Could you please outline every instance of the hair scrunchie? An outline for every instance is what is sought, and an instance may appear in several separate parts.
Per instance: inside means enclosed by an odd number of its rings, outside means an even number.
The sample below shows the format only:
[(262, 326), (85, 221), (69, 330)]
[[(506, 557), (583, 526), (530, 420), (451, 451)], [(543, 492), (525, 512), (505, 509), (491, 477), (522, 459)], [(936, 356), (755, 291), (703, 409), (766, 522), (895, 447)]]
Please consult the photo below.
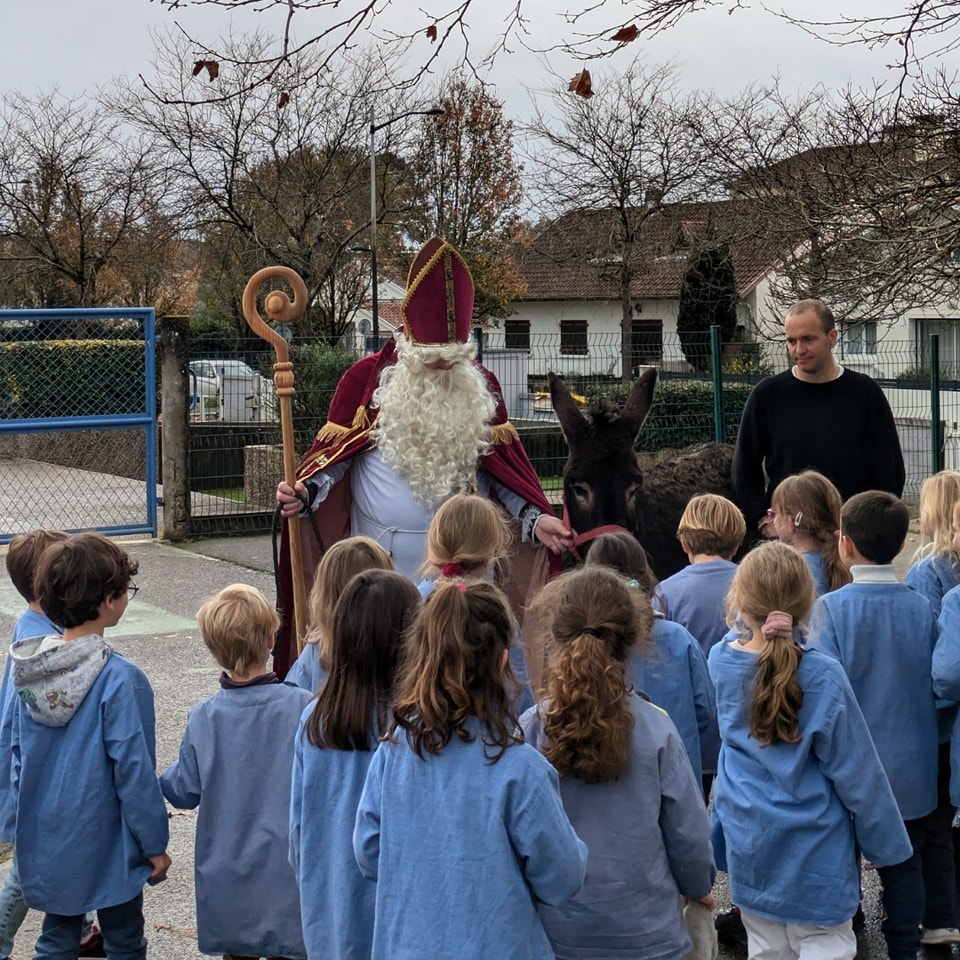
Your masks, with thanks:
[(449, 562), (444, 564), (441, 570), (442, 577), (452, 577), (462, 575), (463, 570), (461, 562)]
[(770, 612), (761, 628), (761, 633), (765, 639), (770, 640), (781, 638), (792, 638), (793, 618), (790, 614), (780, 611), (775, 610)]

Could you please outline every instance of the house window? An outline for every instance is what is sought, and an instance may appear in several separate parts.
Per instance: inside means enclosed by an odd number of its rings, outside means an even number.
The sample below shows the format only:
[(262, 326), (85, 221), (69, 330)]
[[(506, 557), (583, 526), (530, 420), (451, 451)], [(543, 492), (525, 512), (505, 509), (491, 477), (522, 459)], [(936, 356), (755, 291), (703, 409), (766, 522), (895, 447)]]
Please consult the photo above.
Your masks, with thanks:
[(662, 358), (663, 335), (662, 320), (633, 320), (631, 327), (631, 361), (633, 366), (640, 366), (656, 364), (660, 362)]
[(560, 325), (560, 355), (588, 355), (587, 332), (588, 322), (584, 320), (561, 320)]
[(865, 321), (860, 323), (844, 325), (844, 333), (846, 352), (851, 355), (876, 354), (877, 350), (877, 321)]
[(960, 379), (960, 318), (938, 318), (936, 319), (921, 319), (916, 321), (917, 349), (917, 366), (923, 369), (924, 378), (929, 375), (931, 335), (938, 335), (939, 344), (940, 376), (950, 379)]
[(508, 319), (504, 321), (505, 349), (515, 349), (529, 352), (530, 348), (530, 320), (525, 320)]

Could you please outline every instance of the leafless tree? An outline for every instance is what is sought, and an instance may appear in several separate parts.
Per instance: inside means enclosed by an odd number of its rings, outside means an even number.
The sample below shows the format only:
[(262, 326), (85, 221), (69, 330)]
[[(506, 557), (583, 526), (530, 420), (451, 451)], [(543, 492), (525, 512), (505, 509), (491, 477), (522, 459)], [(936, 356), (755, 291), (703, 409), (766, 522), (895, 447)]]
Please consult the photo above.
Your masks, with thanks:
[[(455, 53), (469, 71), (489, 66), (504, 51), (520, 45), (535, 52), (560, 51), (582, 61), (603, 57), (640, 38), (652, 38), (702, 9), (713, 8), (734, 12), (754, 5), (830, 43), (889, 47), (904, 78), (920, 63), (956, 50), (960, 42), (960, 5), (954, 0), (903, 0), (902, 9), (893, 12), (847, 13), (841, 0), (834, 17), (816, 21), (801, 0), (786, 0), (778, 10), (750, 0), (591, 0), (587, 3), (562, 5), (559, 9), (538, 7), (520, 0), (439, 0), (412, 10), (397, 3), (368, 0), (160, 0), (174, 12), (193, 6), (254, 9), (283, 19), (278, 42), (253, 60), (238, 59), (234, 50), (217, 41), (191, 37), (197, 64), (212, 63), (243, 76), (245, 85), (274, 82), (282, 73), (285, 65), (309, 50), (314, 52), (311, 71), (301, 79), (311, 82), (336, 66), (342, 54), (355, 49), (361, 40), (373, 37), (377, 43), (411, 54), (392, 79), (394, 85), (412, 84), (434, 69), (442, 50)], [(479, 11), (485, 20), (503, 24), (490, 49), (476, 51), (468, 18)], [(230, 93), (196, 88), (180, 92), (179, 97), (210, 99)], [(558, 21), (564, 31), (557, 40), (544, 39), (555, 32)], [(156, 90), (159, 97), (177, 96), (170, 89)], [(550, 12), (549, 27), (543, 12)]]
[(142, 255), (169, 264), (166, 231), (155, 232), (150, 228), (169, 218), (163, 207), (164, 179), (147, 139), (130, 136), (103, 108), (82, 99), (68, 99), (54, 92), (33, 99), (17, 92), (5, 95), (0, 112), (0, 266), (6, 286), (5, 299), (29, 306), (97, 306), (131, 302), (117, 293), (116, 280), (123, 271), (124, 252), (137, 236)]
[[(166, 163), (179, 174), (184, 205), (191, 213), (197, 229), (219, 250), (229, 250), (234, 264), (247, 271), (278, 262), (299, 272), (306, 284), (312, 309), (300, 332), (317, 332), (335, 343), (366, 294), (369, 284), (359, 281), (352, 247), (363, 243), (370, 221), (369, 127), (373, 109), (378, 118), (405, 113), (412, 106), (402, 93), (384, 93), (387, 61), (366, 51), (342, 65), (336, 74), (316, 74), (316, 63), (306, 54), (291, 57), (268, 83), (253, 83), (269, 42), (262, 36), (230, 41), (226, 49), (240, 70), (220, 74), (214, 85), (219, 95), (208, 102), (193, 102), (192, 92), (199, 82), (186, 41), (170, 36), (158, 40), (155, 93), (120, 91), (112, 102), (124, 119), (162, 142)], [(402, 121), (379, 131), (377, 146), (377, 217), (388, 227), (406, 206), (403, 156), (412, 153), (413, 121)], [(379, 245), (389, 251), (389, 230)], [(303, 86), (306, 75), (315, 77), (309, 87)], [(298, 96), (288, 97), (289, 89), (299, 89)], [(224, 267), (224, 276), (233, 276), (232, 268)]]
[(675, 73), (670, 66), (643, 66), (637, 61), (621, 75), (603, 77), (596, 95), (589, 100), (566, 92), (549, 91), (536, 97), (534, 119), (529, 126), (531, 167), (544, 205), (556, 214), (602, 214), (602, 222), (593, 216), (590, 227), (579, 231), (572, 221), (544, 226), (532, 239), (553, 259), (579, 263), (593, 274), (601, 264), (613, 290), (621, 298), (622, 376), (628, 380), (632, 371), (632, 285), (637, 272), (646, 268), (635, 252), (643, 225), (666, 205), (716, 196), (717, 184), (712, 181), (711, 157), (691, 120), (691, 111), (704, 108), (702, 102), (678, 91)]

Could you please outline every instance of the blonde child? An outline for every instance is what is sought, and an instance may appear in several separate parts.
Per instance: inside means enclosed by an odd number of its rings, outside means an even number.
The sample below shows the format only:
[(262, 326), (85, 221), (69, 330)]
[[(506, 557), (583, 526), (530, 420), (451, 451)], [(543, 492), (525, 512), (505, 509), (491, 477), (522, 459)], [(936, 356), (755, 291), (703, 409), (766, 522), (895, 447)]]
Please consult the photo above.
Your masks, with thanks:
[(655, 606), (667, 619), (683, 624), (698, 641), (705, 655), (726, 634), (725, 599), (737, 567), (732, 559), (740, 548), (746, 532), (745, 520), (739, 508), (727, 498), (714, 494), (704, 494), (690, 498), (678, 524), (677, 537), (689, 562), (688, 566), (660, 583), (654, 596)]
[(310, 693), (282, 683), (267, 667), (280, 620), (272, 604), (258, 590), (245, 584), (232, 584), (201, 606), (196, 616), (204, 643), (222, 669), (219, 691), (191, 710), (178, 757), (159, 778), (164, 795), (173, 807), (198, 810), (195, 845), (195, 878), (198, 948), (205, 954), (224, 954), (224, 960), (251, 960), (255, 958), (305, 958), (297, 879), (286, 855), (294, 734)]
[[(504, 515), (490, 500), (476, 495), (458, 494), (451, 497), (438, 509), (429, 527), (423, 572), (428, 576), (417, 587), (425, 599), (438, 583), (450, 580), (479, 579), (493, 581), (497, 563), (507, 556), (511, 542), (511, 534)], [(519, 690), (513, 706), (518, 715), (534, 704), (518, 627), (510, 653), (510, 665)]]
[(560, 906), (582, 888), (587, 852), (563, 811), (556, 771), (536, 750), (522, 742), (504, 684), (514, 626), (504, 595), (490, 583), (442, 583), (432, 592), (408, 637), (395, 690), (391, 738), (380, 744), (369, 767), (356, 819), (353, 850), (363, 875), (377, 881), (372, 955), (401, 960), (456, 956), (460, 960), (500, 957), (553, 960), (554, 954), (537, 913), (537, 901)]
[(818, 597), (850, 582), (850, 574), (840, 559), (838, 547), (840, 516), (842, 501), (838, 490), (828, 478), (812, 469), (783, 479), (774, 490), (768, 515), (775, 537), (802, 553), (812, 572)]
[(627, 583), (640, 601), (636, 622), (637, 630), (627, 661), (627, 680), (633, 687), (647, 695), (653, 703), (665, 710), (679, 731), (698, 782), (702, 782), (703, 767), (701, 751), (701, 737), (716, 740), (716, 706), (705, 655), (696, 640), (684, 626), (653, 614), (649, 592), (653, 579), (643, 548), (631, 534), (617, 532), (601, 535), (594, 541), (585, 561), (587, 567), (603, 567), (614, 571)]
[(350, 578), (361, 572), (372, 569), (393, 570), (394, 566), (388, 553), (373, 539), (363, 536), (357, 536), (338, 541), (325, 552), (316, 569), (309, 599), (308, 632), (303, 650), (284, 678), (285, 683), (315, 693), (320, 690), (328, 675), (330, 663), (328, 650), (333, 624), (332, 611)]
[(960, 555), (958, 542), (960, 531), (960, 471), (944, 470), (927, 478), (920, 488), (920, 533), (925, 541), (915, 554), (913, 563), (904, 580), (907, 586), (925, 596), (930, 602), (935, 614), (939, 617), (943, 596), (960, 582)]
[(722, 744), (713, 796), (714, 836), (718, 866), (728, 871), (730, 898), (741, 907), (751, 960), (795, 959), (852, 960), (857, 955), (852, 919), (861, 899), (856, 847), (878, 867), (906, 861), (912, 850), (893, 795), (858, 704), (842, 667), (835, 660), (802, 645), (801, 637), (816, 596), (811, 571), (799, 553), (782, 543), (767, 543), (756, 548), (741, 561), (728, 596), (728, 621), (744, 625), (737, 638), (716, 645), (708, 658), (717, 693)]
[(557, 958), (681, 958), (691, 947), (682, 919), (681, 895), (713, 908), (712, 886), (715, 874), (707, 816), (696, 779), (677, 729), (664, 712), (633, 691), (626, 678), (628, 656), (641, 626), (641, 605), (620, 576), (602, 567), (588, 566), (555, 580), (544, 588), (534, 606), (544, 619), (552, 639), (546, 698), (520, 718), (526, 741), (537, 746), (559, 773), (564, 810), (590, 851), (585, 888), (563, 907), (540, 905), (540, 915)]
[(379, 738), (388, 730), (388, 703), (402, 636), (420, 607), (420, 596), (412, 583), (394, 571), (370, 570), (351, 578), (335, 607), (330, 642), (331, 672), (326, 684), (302, 715), (296, 737), (290, 815), (290, 860), (298, 876), (306, 953), (312, 960), (370, 958), (376, 887), (357, 869), (352, 843), (357, 807), (367, 771)]

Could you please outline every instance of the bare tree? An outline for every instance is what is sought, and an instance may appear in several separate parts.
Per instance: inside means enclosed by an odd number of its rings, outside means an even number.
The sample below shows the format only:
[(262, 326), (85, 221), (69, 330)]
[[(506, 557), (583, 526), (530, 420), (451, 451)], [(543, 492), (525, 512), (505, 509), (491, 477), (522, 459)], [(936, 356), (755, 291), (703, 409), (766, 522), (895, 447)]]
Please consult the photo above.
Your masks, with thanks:
[(957, 299), (960, 268), (956, 253), (960, 240), (960, 212), (955, 201), (960, 189), (960, 115), (946, 88), (933, 86), (906, 100), (876, 89), (829, 94), (822, 89), (792, 100), (774, 86), (719, 105), (699, 116), (698, 132), (724, 172), (734, 196), (749, 198), (754, 209), (749, 225), (782, 260), (773, 281), (774, 294), (783, 304), (814, 295), (830, 302), (839, 318), (849, 323), (868, 320), (889, 325), (909, 308), (935, 309)]
[[(187, 42), (169, 37), (158, 41), (156, 91), (163, 102), (146, 93), (132, 99), (126, 91), (114, 97), (115, 107), (127, 121), (161, 141), (167, 164), (179, 172), (184, 209), (191, 211), (196, 228), (212, 243), (213, 249), (229, 250), (234, 263), (223, 272), (233, 278), (237, 264), (248, 270), (276, 263), (291, 267), (305, 279), (311, 310), (300, 331), (309, 335), (313, 328), (332, 342), (338, 341), (369, 287), (357, 281), (355, 246), (362, 243), (370, 221), (370, 175), (368, 138), (371, 115), (391, 117), (411, 107), (404, 98), (383, 93), (388, 63), (366, 50), (334, 75), (315, 76), (316, 64), (306, 56), (289, 59), (267, 84), (252, 83), (269, 42), (260, 36), (230, 42), (226, 49), (243, 70), (221, 75), (214, 85), (221, 95), (206, 103), (190, 103), (188, 92), (196, 82)], [(401, 122), (384, 128), (377, 143), (377, 217), (389, 226), (398, 208), (407, 208), (404, 154), (409, 153), (414, 124)], [(300, 95), (288, 99), (286, 91), (300, 86)], [(308, 89), (301, 86), (308, 74), (316, 77)], [(242, 284), (232, 295), (239, 299)]]
[(116, 291), (115, 278), (123, 272), (124, 251), (137, 235), (141, 255), (169, 265), (166, 230), (152, 230), (168, 214), (163, 210), (164, 182), (163, 169), (156, 164), (148, 140), (130, 136), (102, 107), (79, 99), (68, 99), (54, 92), (34, 99), (12, 92), (4, 97), (0, 121), (0, 266), (10, 295), (31, 306), (92, 306), (131, 302)]
[[(237, 58), (237, 51), (220, 42), (191, 36), (198, 72), (209, 64), (243, 76), (245, 85), (277, 82), (287, 63), (312, 51), (311, 68), (300, 82), (311, 82), (336, 66), (341, 56), (355, 48), (361, 37), (373, 36), (379, 44), (410, 54), (393, 75), (393, 85), (410, 85), (432, 71), (442, 50), (454, 52), (469, 71), (490, 66), (501, 52), (520, 45), (535, 52), (561, 51), (581, 61), (603, 57), (640, 38), (652, 38), (700, 10), (714, 8), (733, 12), (755, 5), (830, 43), (889, 47), (896, 51), (895, 62), (904, 77), (920, 62), (954, 51), (960, 44), (960, 8), (955, 0), (904, 0), (901, 10), (888, 13), (846, 13), (841, 0), (833, 17), (817, 21), (809, 16), (807, 4), (789, 0), (778, 10), (744, 0), (593, 0), (588, 4), (540, 7), (523, 0), (483, 0), (482, 6), (472, 0), (441, 0), (411, 12), (397, 3), (350, 0), (161, 0), (161, 4), (176, 12), (190, 6), (236, 8), (242, 6), (281, 16), (283, 24), (277, 43), (254, 59)], [(503, 24), (490, 49), (476, 51), (468, 18), (480, 7), (484, 20)], [(155, 89), (160, 98), (210, 99), (231, 94), (226, 90), (205, 90), (199, 84), (178, 94), (163, 88)], [(556, 41), (543, 39), (554, 32), (558, 21), (563, 32)]]
[(635, 276), (647, 266), (637, 258), (637, 244), (644, 224), (666, 205), (716, 195), (716, 185), (711, 180), (710, 154), (690, 121), (691, 111), (702, 109), (702, 103), (678, 91), (675, 74), (670, 66), (643, 66), (637, 61), (621, 75), (605, 77), (593, 99), (586, 99), (567, 93), (549, 92), (536, 99), (534, 119), (528, 130), (533, 140), (529, 151), (535, 178), (546, 206), (558, 213), (580, 218), (593, 213), (589, 227), (568, 220), (539, 230), (532, 243), (542, 245), (552, 259), (581, 263), (593, 273), (599, 263), (621, 301), (621, 363), (623, 379), (629, 379), (632, 367), (632, 287)]

